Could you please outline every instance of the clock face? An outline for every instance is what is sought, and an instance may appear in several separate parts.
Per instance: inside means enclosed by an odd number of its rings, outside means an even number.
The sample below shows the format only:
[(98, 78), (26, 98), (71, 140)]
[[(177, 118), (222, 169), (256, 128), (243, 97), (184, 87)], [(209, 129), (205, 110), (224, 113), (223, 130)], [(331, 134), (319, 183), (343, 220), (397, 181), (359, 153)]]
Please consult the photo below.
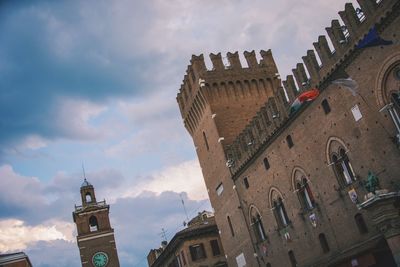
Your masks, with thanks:
[(102, 252), (97, 252), (93, 255), (92, 259), (93, 265), (96, 267), (105, 267), (107, 265), (108, 261), (108, 257), (106, 253)]

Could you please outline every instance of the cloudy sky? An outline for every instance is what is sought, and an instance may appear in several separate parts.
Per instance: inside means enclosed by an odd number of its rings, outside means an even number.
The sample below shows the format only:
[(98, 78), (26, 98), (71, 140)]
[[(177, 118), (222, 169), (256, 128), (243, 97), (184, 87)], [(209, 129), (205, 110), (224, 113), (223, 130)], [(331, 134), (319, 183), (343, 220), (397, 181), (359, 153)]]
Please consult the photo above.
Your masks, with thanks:
[(101, 1), (0, 1), (0, 253), (25, 250), (36, 267), (55, 266), (65, 267), (80, 266), (78, 250), (75, 239), (76, 231), (71, 214), (75, 204), (80, 204), (79, 188), (82, 181), (82, 162), (88, 179), (95, 187), (98, 199), (106, 199), (111, 205), (111, 221), (115, 231), (121, 266), (148, 266), (145, 258), (150, 248), (158, 247), (162, 239), (160, 233), (163, 227), (169, 240), (186, 219), (180, 198), (184, 198), (189, 217), (204, 209), (210, 209), (206, 190), (190, 136), (184, 129), (175, 98), (191, 55), (203, 53), (271, 49), (283, 78), (294, 67), (333, 18), (338, 18), (337, 12), (343, 9), (345, 1), (329, 0), (279, 0), (157, 0)]

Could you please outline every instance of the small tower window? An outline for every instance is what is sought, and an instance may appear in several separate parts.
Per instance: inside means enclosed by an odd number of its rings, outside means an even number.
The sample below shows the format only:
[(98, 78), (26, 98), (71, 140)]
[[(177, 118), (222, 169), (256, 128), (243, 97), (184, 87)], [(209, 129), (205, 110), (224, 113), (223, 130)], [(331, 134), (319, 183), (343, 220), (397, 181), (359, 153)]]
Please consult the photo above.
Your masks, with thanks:
[(86, 202), (88, 203), (92, 202), (92, 197), (90, 193), (88, 191), (85, 196)]
[(89, 219), (89, 226), (90, 232), (93, 232), (98, 231), (98, 222), (96, 217), (95, 216), (91, 216)]
[(204, 138), (205, 145), (207, 149), (208, 152), (209, 150), (209, 146), (207, 138), (205, 133), (203, 130), (203, 140)]
[(322, 234), (319, 234), (319, 239), (321, 247), (324, 253), (328, 253), (330, 250), (326, 237), (324, 233), (320, 233)]
[(221, 255), (221, 251), (218, 243), (218, 240), (214, 239), (216, 240), (212, 240), (211, 239), (210, 244), (212, 250), (213, 256), (216, 256)]
[(203, 243), (200, 243), (200, 244), (189, 246), (189, 248), (192, 260), (195, 261), (206, 258), (206, 254)]
[(246, 176), (243, 180), (244, 185), (247, 190), (249, 188), (249, 184), (248, 179)]
[(292, 148), (294, 145), (291, 135), (288, 135), (286, 138), (287, 144), (289, 148)]
[(269, 162), (266, 156), (263, 161), (265, 169), (267, 170), (271, 167), (270, 166)]
[(224, 190), (223, 185), (221, 182), (217, 187), (216, 190), (217, 195), (220, 196), (222, 194), (223, 190)]
[(331, 113), (330, 112), (331, 110), (330, 106), (328, 102), (328, 100), (324, 99), (321, 104), (321, 105), (323, 109), (325, 114)]
[(292, 267), (296, 267), (297, 265), (297, 261), (295, 257), (294, 253), (291, 249), (288, 253), (289, 259), (291, 263), (291, 265)]
[(363, 218), (362, 214), (358, 213), (355, 216), (355, 221), (361, 235), (362, 234), (368, 233), (368, 229), (366, 224)]
[(232, 237), (235, 236), (235, 235), (231, 221), (230, 217), (228, 216), (227, 215), (227, 219), (231, 233)]

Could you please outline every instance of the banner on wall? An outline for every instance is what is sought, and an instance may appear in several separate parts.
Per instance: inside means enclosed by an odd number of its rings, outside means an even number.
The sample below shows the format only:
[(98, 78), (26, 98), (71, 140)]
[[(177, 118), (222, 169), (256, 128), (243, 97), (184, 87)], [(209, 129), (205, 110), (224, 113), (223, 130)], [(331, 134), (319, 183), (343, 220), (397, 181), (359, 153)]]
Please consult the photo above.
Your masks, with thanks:
[(311, 225), (315, 228), (317, 227), (317, 219), (315, 213), (311, 213), (309, 216), (310, 221)]
[(358, 203), (358, 196), (354, 188), (350, 190), (349, 189), (348, 194), (352, 202), (356, 204)]

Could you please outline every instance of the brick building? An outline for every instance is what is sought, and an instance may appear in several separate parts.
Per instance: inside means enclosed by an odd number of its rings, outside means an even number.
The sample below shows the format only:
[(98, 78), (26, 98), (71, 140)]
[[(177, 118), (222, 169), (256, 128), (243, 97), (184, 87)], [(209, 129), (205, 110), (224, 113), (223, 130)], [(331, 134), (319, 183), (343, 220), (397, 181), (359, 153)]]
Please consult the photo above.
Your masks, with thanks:
[(77, 227), (77, 244), (79, 249), (81, 261), (83, 267), (119, 267), (119, 261), (114, 234), (114, 230), (111, 226), (109, 218), (109, 211), (110, 207), (105, 200), (97, 202), (94, 188), (92, 184), (85, 179), (80, 188), (80, 190), (82, 205), (75, 205), (75, 209), (73, 213), (73, 219)]
[[(213, 70), (207, 70), (202, 55), (192, 57), (177, 98), (185, 126), (193, 139), (204, 177), (229, 266), (400, 266), (400, 148), (400, 2), (395, 0), (359, 0), (360, 9), (348, 3), (339, 14), (345, 25), (334, 19), (326, 30), (335, 51), (330, 50), (327, 38), (321, 35), (313, 45), (317, 53), (310, 49), (290, 75), (282, 82), (270, 51), (261, 51), (261, 61), (257, 61), (254, 51), (244, 53), (248, 67), (242, 67), (237, 53), (227, 53), (229, 65), (224, 65), (220, 54), (210, 54)], [(295, 112), (290, 108), (299, 96), (312, 88), (318, 88), (320, 94), (314, 101), (305, 103)], [(365, 186), (377, 176), (379, 180), (378, 191)], [(352, 84), (334, 83), (339, 80)]]
[(209, 212), (202, 212), (188, 223), (188, 227), (175, 234), (175, 235), (168, 244), (164, 241), (159, 249), (152, 249), (147, 256), (149, 267), (201, 267), (205, 266), (214, 267), (227, 267), (224, 251), (219, 236), (219, 232), (213, 214)]
[(23, 252), (17, 252), (19, 253), (0, 254), (0, 266), (3, 267), (32, 267), (32, 265), (27, 255)]

